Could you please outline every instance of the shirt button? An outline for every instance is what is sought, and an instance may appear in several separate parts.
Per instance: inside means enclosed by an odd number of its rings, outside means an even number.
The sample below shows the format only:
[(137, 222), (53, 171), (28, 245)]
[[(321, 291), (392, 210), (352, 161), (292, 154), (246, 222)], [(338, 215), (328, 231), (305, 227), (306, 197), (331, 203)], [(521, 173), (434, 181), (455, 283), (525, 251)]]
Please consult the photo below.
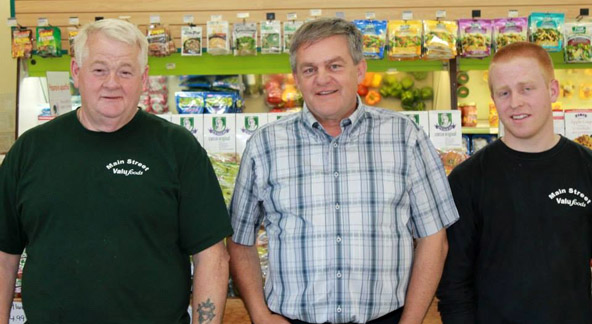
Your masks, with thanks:
[(338, 147), (338, 143), (333, 143), (333, 147), (336, 148)]
[(341, 313), (342, 311), (341, 307), (339, 305), (336, 310), (338, 313)]
[(337, 278), (342, 278), (342, 273), (338, 271), (336, 275)]
[(339, 175), (339, 172), (334, 172), (334, 176), (336, 179)]
[(335, 209), (339, 210), (340, 208), (340, 206), (338, 202), (335, 206)]
[(342, 239), (340, 236), (337, 236), (336, 241), (337, 243), (341, 243)]

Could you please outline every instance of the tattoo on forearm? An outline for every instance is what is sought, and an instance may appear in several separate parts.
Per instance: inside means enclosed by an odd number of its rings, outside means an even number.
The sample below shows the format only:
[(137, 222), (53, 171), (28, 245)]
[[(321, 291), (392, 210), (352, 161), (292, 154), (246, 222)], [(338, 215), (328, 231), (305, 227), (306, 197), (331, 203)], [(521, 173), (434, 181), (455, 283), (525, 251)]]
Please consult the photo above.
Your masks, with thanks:
[(213, 302), (212, 302), (209, 297), (205, 302), (200, 303), (197, 308), (196, 312), (198, 316), (198, 323), (202, 324), (203, 323), (211, 323), (215, 316), (216, 316), (215, 312), (214, 312), (216, 308)]

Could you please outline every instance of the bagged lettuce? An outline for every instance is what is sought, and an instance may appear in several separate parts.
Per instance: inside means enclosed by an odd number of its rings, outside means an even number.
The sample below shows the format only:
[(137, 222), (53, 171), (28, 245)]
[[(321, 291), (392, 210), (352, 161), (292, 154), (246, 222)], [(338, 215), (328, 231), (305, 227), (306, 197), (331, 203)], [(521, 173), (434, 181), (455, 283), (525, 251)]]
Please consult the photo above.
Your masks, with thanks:
[(425, 52), (423, 58), (429, 60), (445, 60), (454, 58), (457, 54), (457, 23), (453, 21), (425, 20), (424, 23), (424, 44)]
[(459, 25), (459, 34), (461, 45), (461, 55), (464, 57), (481, 58), (489, 56), (491, 53), (491, 46), (492, 24), (491, 19), (460, 19), (458, 23)]
[(532, 13), (529, 17), (530, 41), (539, 45), (550, 52), (556, 52), (561, 50), (563, 46), (562, 31), (565, 20), (565, 15), (562, 13)]
[(363, 36), (363, 54), (366, 59), (380, 59), (384, 58), (384, 51), (386, 38), (387, 26), (387, 22), (384, 20), (354, 20), (354, 23), (361, 32)]
[(388, 38), (389, 42), (388, 55), (389, 59), (396, 60), (416, 60), (421, 57), (422, 47), (422, 39), (423, 25), (421, 20), (393, 20), (388, 22)]
[(493, 20), (493, 33), (494, 45), (495, 51), (505, 46), (516, 42), (527, 41), (528, 33), (528, 21), (527, 17), (518, 17), (516, 18), (501, 18)]
[(564, 50), (565, 61), (569, 63), (588, 63), (592, 62), (592, 21), (582, 21), (578, 22), (570, 22), (565, 24), (564, 32), (565, 42), (565, 52)]

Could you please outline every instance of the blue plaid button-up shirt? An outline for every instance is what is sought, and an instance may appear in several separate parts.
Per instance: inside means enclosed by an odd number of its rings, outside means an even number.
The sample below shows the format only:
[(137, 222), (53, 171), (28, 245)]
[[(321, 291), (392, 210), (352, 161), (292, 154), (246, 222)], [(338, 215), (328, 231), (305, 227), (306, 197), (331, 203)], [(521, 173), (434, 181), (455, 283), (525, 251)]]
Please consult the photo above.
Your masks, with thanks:
[(440, 159), (426, 134), (408, 118), (396, 112), (366, 106), (360, 103), (353, 114), (341, 122), (342, 133), (334, 138), (328, 135), (307, 108), (263, 127), (250, 138), (243, 156), (230, 209), (234, 232), (233, 241), (245, 245), (253, 245), (261, 222), (265, 225), (269, 240), (269, 270), (265, 287), (265, 295), (270, 309), (289, 318), (315, 323), (362, 323), (377, 318), (403, 306), (413, 259), (413, 238), (429, 236), (450, 225), (459, 218)]

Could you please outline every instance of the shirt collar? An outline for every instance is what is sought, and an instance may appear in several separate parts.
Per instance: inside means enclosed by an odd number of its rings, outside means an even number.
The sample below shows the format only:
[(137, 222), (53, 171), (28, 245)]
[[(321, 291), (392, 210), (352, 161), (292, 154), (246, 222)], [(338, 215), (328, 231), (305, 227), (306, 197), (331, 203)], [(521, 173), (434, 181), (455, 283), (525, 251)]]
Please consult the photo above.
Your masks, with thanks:
[[(359, 96), (357, 96), (357, 100), (358, 104), (357, 107), (351, 115), (339, 122), (343, 132), (345, 127), (354, 126), (359, 123), (366, 110), (366, 106), (362, 102)], [(323, 128), (308, 108), (306, 103), (304, 103), (301, 114), (303, 120), (306, 125), (312, 128)]]

